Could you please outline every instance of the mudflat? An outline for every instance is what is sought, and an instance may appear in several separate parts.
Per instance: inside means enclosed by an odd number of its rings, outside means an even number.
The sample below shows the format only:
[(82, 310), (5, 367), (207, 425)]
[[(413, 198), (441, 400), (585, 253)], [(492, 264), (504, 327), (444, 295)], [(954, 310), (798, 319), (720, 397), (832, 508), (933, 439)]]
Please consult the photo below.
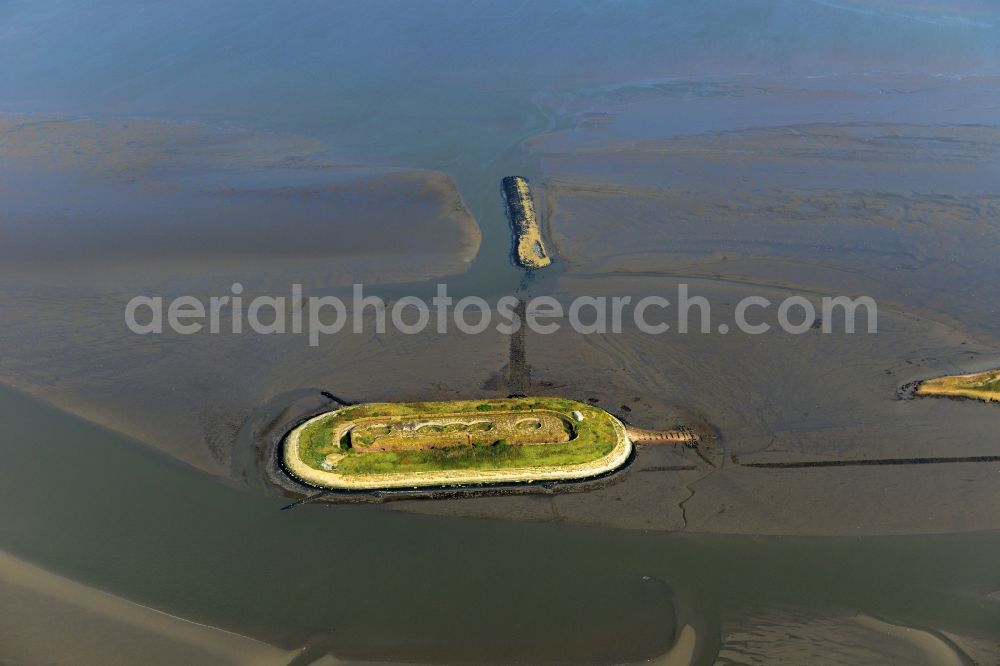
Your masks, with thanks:
[(0, 116), (0, 171), (5, 181), (6, 242), (0, 250), (4, 279), (33, 284), (90, 286), (96, 293), (105, 289), (111, 276), (128, 279), (135, 288), (186, 290), (228, 289), (227, 280), (252, 288), (284, 288), (295, 281), (309, 287), (415, 281), (464, 272), (477, 253), (482, 235), (449, 176), (438, 171), (357, 165), (335, 157), (323, 142), (294, 135), (237, 129), (204, 123), (140, 119), (98, 120), (31, 116)]

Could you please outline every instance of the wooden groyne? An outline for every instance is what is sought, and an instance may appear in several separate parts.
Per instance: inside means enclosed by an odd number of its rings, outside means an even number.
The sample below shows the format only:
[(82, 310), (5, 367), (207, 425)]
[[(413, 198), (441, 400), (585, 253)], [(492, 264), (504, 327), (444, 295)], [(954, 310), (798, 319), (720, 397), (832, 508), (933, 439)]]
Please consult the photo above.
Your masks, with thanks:
[(626, 425), (626, 433), (630, 440), (635, 444), (650, 446), (661, 445), (684, 445), (692, 448), (697, 447), (701, 440), (700, 436), (694, 431), (685, 427), (663, 430), (653, 430), (640, 428), (630, 425)]
[(535, 211), (529, 186), (527, 180), (518, 176), (509, 176), (502, 179), (502, 187), (509, 216), (515, 238), (513, 255), (518, 264), (527, 269), (537, 269), (550, 265), (551, 261), (545, 246)]

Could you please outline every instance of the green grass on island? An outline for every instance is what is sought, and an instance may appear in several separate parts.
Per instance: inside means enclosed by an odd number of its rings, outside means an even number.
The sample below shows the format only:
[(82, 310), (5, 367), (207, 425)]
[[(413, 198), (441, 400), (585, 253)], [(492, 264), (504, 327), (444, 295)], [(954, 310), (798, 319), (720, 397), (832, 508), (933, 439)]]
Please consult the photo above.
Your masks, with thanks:
[[(451, 470), (483, 470), (534, 467), (559, 467), (589, 462), (607, 455), (613, 450), (618, 438), (614, 419), (604, 411), (584, 403), (558, 398), (512, 398), (492, 400), (404, 403), (369, 403), (346, 407), (311, 423), (303, 429), (299, 442), (299, 456), (305, 464), (318, 470), (330, 469), (328, 456), (334, 453), (336, 472), (345, 475)], [(516, 419), (524, 421), (542, 412), (559, 416), (567, 429), (564, 435), (569, 441), (521, 443), (502, 437), (505, 425)], [(380, 436), (398, 446), (400, 450), (358, 450), (372, 443), (372, 437), (348, 432), (334, 442), (334, 436), (341, 427), (351, 422), (372, 423), (366, 419), (374, 419)], [(403, 439), (393, 436), (382, 423), (395, 425), (419, 424), (419, 434), (407, 437), (418, 446), (450, 437), (468, 438), (469, 443), (461, 445), (447, 444), (425, 450), (398, 445)], [(446, 425), (433, 424), (434, 418), (453, 418), (469, 422)], [(490, 437), (494, 426), (490, 415), (496, 422), (497, 438)], [(572, 415), (578, 411), (583, 418), (579, 422)], [(544, 439), (544, 434), (534, 439)]]

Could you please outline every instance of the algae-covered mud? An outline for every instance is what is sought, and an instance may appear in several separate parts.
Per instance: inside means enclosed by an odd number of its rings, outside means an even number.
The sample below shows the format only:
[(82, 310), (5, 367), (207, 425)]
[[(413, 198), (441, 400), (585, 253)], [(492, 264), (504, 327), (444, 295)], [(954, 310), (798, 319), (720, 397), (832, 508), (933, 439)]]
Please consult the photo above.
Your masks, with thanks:
[[(0, 6), (0, 409), (4, 463), (0, 468), (0, 662), (393, 663), (989, 664), (999, 652), (1000, 409), (973, 400), (911, 399), (926, 390), (993, 391), (985, 369), (1000, 367), (1000, 232), (1000, 12), (986, 2), (700, 0), (660, 4), (576, 3), (299, 2), (292, 9), (259, 2), (129, 4), (61, 1)], [(572, 442), (572, 411), (605, 413), (636, 435), (628, 463), (594, 479), (364, 492), (362, 501), (298, 481), (283, 468), (282, 442), (297, 426), (362, 405), (510, 401), (518, 396), (571, 400), (583, 407), (555, 417)], [(410, 452), (385, 422), (357, 440), (371, 467), (479, 454), (491, 462), (541, 444), (490, 448), (469, 418), (434, 441), (471, 446)], [(481, 297), (490, 316), (547, 314), (558, 331), (439, 328), (434, 312), (418, 332), (406, 327), (418, 318), (412, 296), (430, 303), (442, 283), (452, 298)], [(351, 299), (355, 284), (382, 300), (338, 328), (331, 300), (315, 321), (292, 314), (311, 299)], [(512, 260), (512, 200), (531, 215), (548, 267)], [(594, 323), (600, 298), (668, 299), (646, 310), (658, 334), (627, 316), (603, 329)], [(170, 303), (220, 302), (220, 327), (171, 328)], [(824, 297), (871, 297), (878, 304), (875, 332), (864, 315), (849, 334), (842, 313), (823, 314)], [(125, 323), (128, 304), (137, 296), (162, 299), (163, 331), (136, 333)], [(682, 291), (711, 305), (704, 331), (697, 306), (683, 334), (676, 315)], [(739, 331), (736, 313), (748, 297), (775, 304), (750, 310), (760, 334)], [(798, 297), (794, 335), (782, 330), (776, 304)], [(327, 474), (349, 458), (317, 449), (312, 468)], [(514, 174), (518, 196), (504, 197), (503, 179)]]

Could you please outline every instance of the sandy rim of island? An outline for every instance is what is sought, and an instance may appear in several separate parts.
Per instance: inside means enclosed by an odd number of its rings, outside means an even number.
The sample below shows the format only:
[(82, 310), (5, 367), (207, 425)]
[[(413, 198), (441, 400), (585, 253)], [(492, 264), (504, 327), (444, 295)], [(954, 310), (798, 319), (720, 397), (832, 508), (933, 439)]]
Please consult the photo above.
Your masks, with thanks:
[(554, 468), (544, 467), (525, 467), (489, 470), (459, 470), (417, 471), (406, 473), (374, 473), (355, 476), (316, 469), (303, 462), (299, 455), (299, 440), (304, 429), (314, 422), (326, 418), (341, 410), (337, 409), (314, 416), (295, 427), (284, 439), (282, 457), (285, 468), (292, 476), (303, 482), (313, 486), (337, 490), (383, 490), (465, 485), (478, 485), (580, 480), (606, 474), (624, 465), (632, 453), (632, 444), (622, 423), (615, 417), (608, 415), (617, 435), (615, 445), (609, 453), (592, 461)]

